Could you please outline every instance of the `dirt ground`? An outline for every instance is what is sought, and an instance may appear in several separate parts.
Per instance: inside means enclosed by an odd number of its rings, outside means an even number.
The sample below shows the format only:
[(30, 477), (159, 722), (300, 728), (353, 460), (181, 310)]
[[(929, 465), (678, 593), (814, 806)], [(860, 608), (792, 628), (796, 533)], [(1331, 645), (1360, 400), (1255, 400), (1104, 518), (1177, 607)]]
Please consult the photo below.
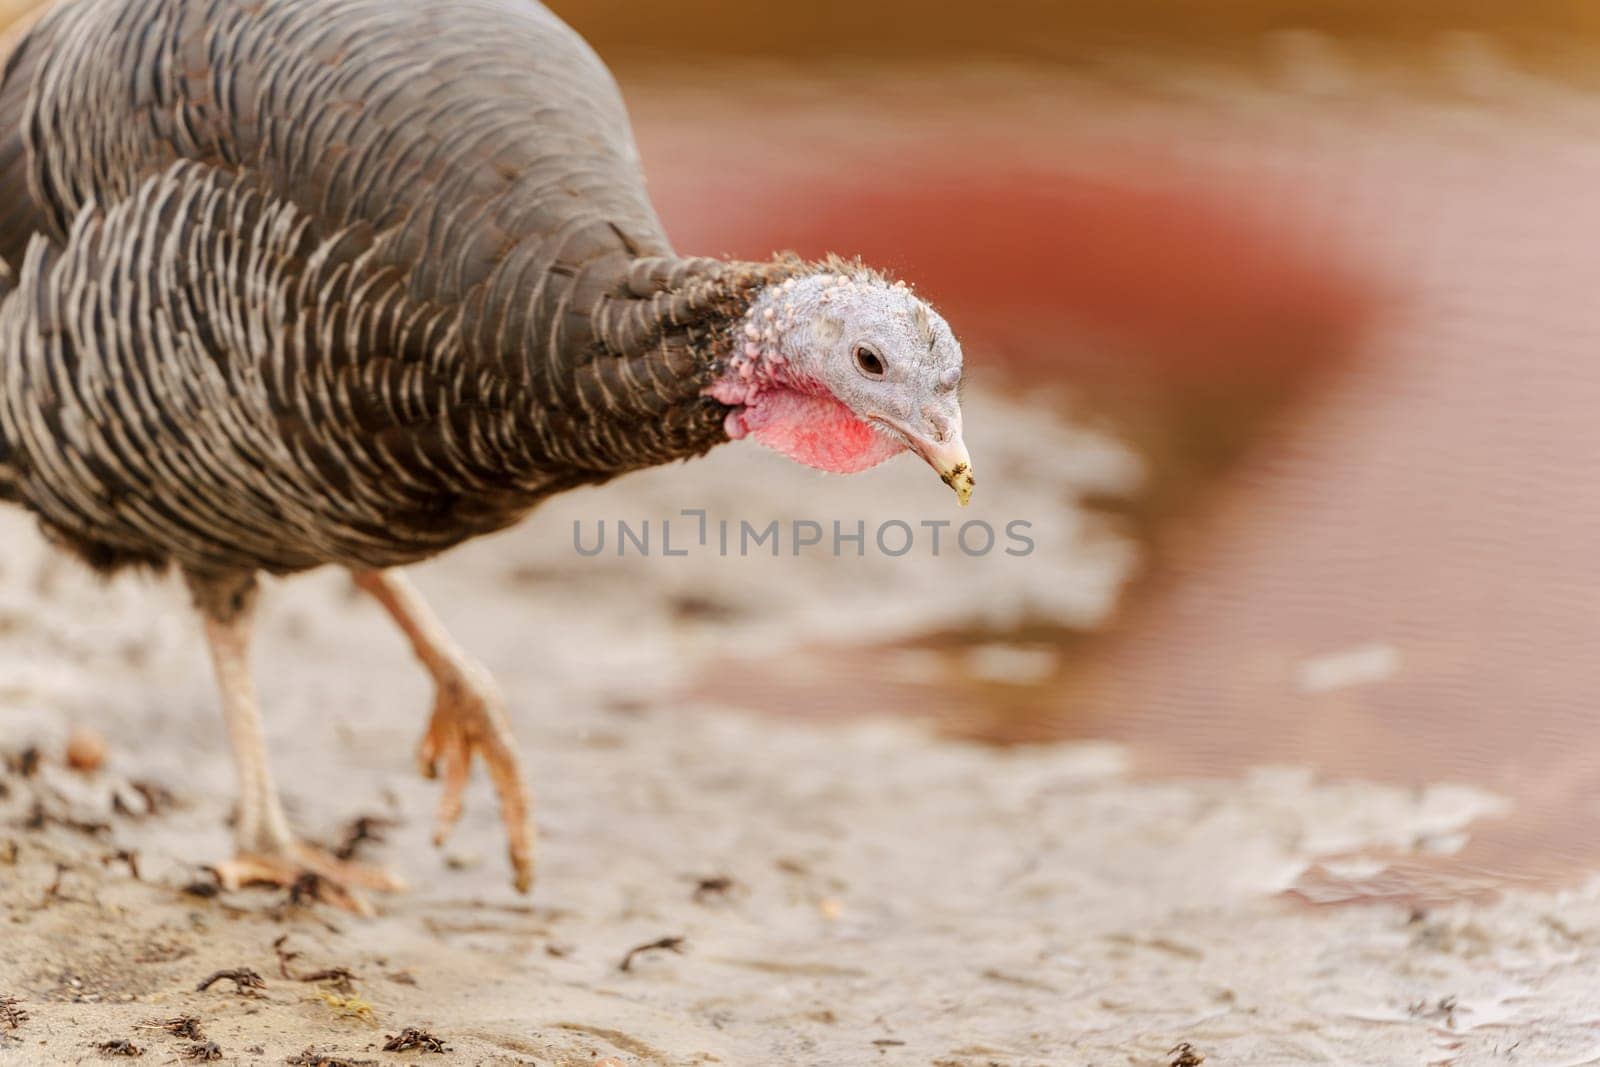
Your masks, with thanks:
[[(1266, 766), (1227, 780), (1137, 780), (1121, 747), (1084, 743), (999, 750), (935, 738), (906, 723), (813, 725), (762, 718), (758, 688), (733, 707), (697, 707), (677, 695), (704, 664), (823, 642), (876, 641), (956, 619), (1037, 617), (1086, 626), (1106, 611), (1137, 558), (1074, 503), (1137, 486), (1139, 466), (1114, 443), (1063, 424), (1045, 407), (976, 395), (967, 418), (983, 484), (968, 518), (1033, 520), (1039, 550), (1027, 558), (901, 557), (578, 557), (572, 521), (661, 519), (693, 506), (719, 516), (855, 517), (951, 518), (949, 494), (908, 459), (850, 480), (824, 478), (744, 448), (563, 498), (520, 528), (419, 569), (417, 578), (461, 639), (499, 675), (529, 760), (541, 817), (540, 881), (529, 899), (510, 890), (491, 795), (477, 781), (462, 828), (441, 853), (427, 842), (435, 789), (411, 768), (429, 689), (384, 619), (334, 572), (306, 576), (270, 589), (258, 647), (270, 745), (292, 817), (310, 838), (336, 843), (359, 815), (387, 821), (359, 855), (397, 869), (413, 886), (364, 922), (263, 889), (203, 897), (204, 863), (225, 855), (232, 777), (197, 629), (174, 582), (129, 576), (106, 586), (45, 547), (21, 514), (0, 515), (0, 748), (12, 759), (0, 786), (0, 999), (0, 1064), (99, 1062), (102, 1042), (132, 1041), (150, 1062), (180, 1062), (197, 1043), (147, 1024), (192, 1015), (226, 1062), (626, 1065), (986, 1065), (1599, 1062), (1600, 886), (1422, 911), (1395, 907), (1313, 908), (1283, 892), (1313, 865), (1359, 867), (1364, 852), (1454, 849), (1499, 799), (1448, 781), (1416, 789), (1317, 780), (1304, 768)], [(108, 767), (86, 778), (59, 763), (66, 731), (81, 722), (108, 736)], [(449, 1052), (381, 1050), (407, 1026), (433, 1034)], [(217, 970), (255, 971), (262, 987), (198, 986)]]

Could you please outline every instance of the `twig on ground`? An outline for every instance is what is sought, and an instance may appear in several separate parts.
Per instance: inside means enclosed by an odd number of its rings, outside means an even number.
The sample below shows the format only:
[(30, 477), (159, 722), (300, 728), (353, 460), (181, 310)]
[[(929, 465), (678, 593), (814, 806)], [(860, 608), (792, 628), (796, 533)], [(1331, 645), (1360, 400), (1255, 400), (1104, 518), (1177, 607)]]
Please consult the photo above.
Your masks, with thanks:
[(328, 983), (338, 990), (347, 994), (353, 992), (356, 976), (351, 970), (345, 967), (334, 967), (319, 970), (300, 976), (296, 980), (306, 983)]
[(201, 1027), (200, 1018), (192, 1016), (180, 1016), (169, 1019), (145, 1022), (136, 1026), (137, 1029), (162, 1030), (169, 1034), (196, 1042), (205, 1042), (207, 1038)]
[(428, 1053), (443, 1054), (451, 1050), (442, 1041), (427, 1031), (408, 1026), (397, 1035), (386, 1035), (386, 1041), (382, 1051), (389, 1052), (408, 1051), (416, 1048)]
[(290, 963), (299, 957), (301, 953), (288, 950), (284, 947), (290, 935), (285, 933), (273, 941), (272, 946), (277, 956), (280, 974), (285, 979), (294, 980), (295, 976), (290, 969)]
[(388, 817), (363, 815), (351, 820), (344, 832), (341, 842), (333, 851), (336, 858), (347, 861), (353, 859), (362, 845), (367, 843), (380, 844), (385, 842), (385, 831), (399, 824), (396, 820)]
[(145, 1050), (128, 1039), (115, 1039), (98, 1043), (95, 1047), (103, 1055), (115, 1057), (141, 1057)]
[(234, 969), (219, 970), (199, 983), (196, 988), (196, 992), (203, 992), (218, 981), (229, 980), (235, 983), (236, 993), (246, 996), (248, 990), (264, 989), (266, 985), (263, 978), (254, 970), (247, 968), (236, 968)]
[(20, 1006), (21, 1002), (17, 997), (0, 994), (0, 1023), (12, 1030), (16, 1030), (29, 1019), (28, 1013)]
[(623, 972), (629, 972), (636, 957), (642, 954), (654, 951), (668, 951), (681, 955), (686, 940), (685, 936), (667, 936), (632, 948), (625, 954), (619, 965), (619, 970)]
[(738, 883), (730, 876), (719, 875), (708, 877), (699, 878), (692, 893), (692, 898), (694, 902), (703, 904), (715, 897), (725, 897), (738, 887)]

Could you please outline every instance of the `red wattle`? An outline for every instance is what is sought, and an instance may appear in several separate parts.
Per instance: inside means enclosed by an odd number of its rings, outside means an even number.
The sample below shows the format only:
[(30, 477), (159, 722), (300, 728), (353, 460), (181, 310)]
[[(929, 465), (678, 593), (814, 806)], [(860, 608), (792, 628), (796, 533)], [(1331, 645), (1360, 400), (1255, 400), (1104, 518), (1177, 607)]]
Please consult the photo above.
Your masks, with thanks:
[(804, 393), (788, 389), (765, 390), (754, 405), (744, 410), (743, 421), (753, 438), (763, 446), (816, 469), (843, 474), (855, 473), (879, 464), (904, 450), (903, 446), (877, 432), (831, 395)]

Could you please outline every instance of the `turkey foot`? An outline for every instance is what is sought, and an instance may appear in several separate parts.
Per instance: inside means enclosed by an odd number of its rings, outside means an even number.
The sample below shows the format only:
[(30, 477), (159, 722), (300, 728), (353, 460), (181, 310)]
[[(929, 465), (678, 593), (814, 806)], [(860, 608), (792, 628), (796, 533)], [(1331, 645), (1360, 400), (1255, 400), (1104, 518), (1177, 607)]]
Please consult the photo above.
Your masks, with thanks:
[(524, 893), (532, 887), (534, 850), (530, 798), (518, 750), (504, 714), (502, 697), (488, 671), (471, 659), (455, 644), (413, 586), (397, 570), (358, 572), (353, 577), (358, 587), (380, 601), (411, 642), (416, 655), (435, 681), (436, 693), (431, 719), (417, 752), (420, 769), (429, 778), (443, 777), (443, 793), (436, 816), (434, 843), (442, 846), (463, 813), (463, 795), (475, 753), (483, 758), (499, 798), (515, 888)]
[(289, 888), (298, 894), (305, 893), (320, 901), (364, 917), (371, 917), (375, 911), (360, 891), (397, 892), (405, 888), (404, 880), (384, 869), (341, 860), (320, 849), (294, 841), (281, 851), (265, 852), (240, 852), (233, 858), (215, 867), (217, 879), (224, 889), (232, 891), (248, 885), (266, 884)]
[(533, 851), (529, 801), (519, 755), (504, 715), (497, 689), (485, 675), (469, 668), (440, 679), (432, 716), (417, 753), (420, 770), (429, 778), (443, 777), (443, 792), (436, 817), (434, 845), (443, 845), (463, 812), (463, 795), (474, 753), (483, 757), (500, 801), (502, 818), (508, 837), (508, 852), (514, 875), (514, 886), (521, 892), (528, 892), (533, 880)]

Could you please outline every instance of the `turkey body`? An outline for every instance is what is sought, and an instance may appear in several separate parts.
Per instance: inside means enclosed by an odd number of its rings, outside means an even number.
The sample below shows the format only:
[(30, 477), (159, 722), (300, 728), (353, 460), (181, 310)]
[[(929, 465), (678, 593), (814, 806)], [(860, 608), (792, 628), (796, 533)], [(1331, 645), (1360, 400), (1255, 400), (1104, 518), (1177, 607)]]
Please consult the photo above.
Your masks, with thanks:
[(535, 858), (531, 798), (504, 704), (487, 670), (458, 646), (398, 568), (515, 521), (550, 494), (704, 452), (735, 433), (841, 474), (912, 448), (965, 500), (972, 484), (957, 398), (962, 356), (953, 332), (908, 290), (857, 264), (780, 257), (762, 264), (677, 257), (648, 201), (624, 107), (608, 70), (578, 36), (533, 0), (59, 0), (15, 42), (0, 76), (0, 495), (34, 511), (47, 535), (99, 568), (175, 565), (192, 591), (216, 673), (239, 789), (233, 859), (213, 866), (221, 885), (315, 886), (320, 899), (365, 912), (364, 890), (397, 890), (399, 878), (314, 848), (293, 834), (269, 766), (250, 653), (258, 574), (340, 565), (393, 619), (434, 682), (434, 706), (417, 755), (423, 772), (444, 779), (434, 834), (440, 844), (460, 816), (472, 761), (482, 756), (499, 799), (514, 886), (531, 888)]
[(331, 563), (362, 571), (411, 562), (515, 521), (550, 493), (699, 453), (724, 440), (724, 406), (702, 395), (745, 294), (788, 269), (676, 257), (648, 200), (623, 104), (608, 70), (577, 35), (533, 0), (62, 0), (15, 47), (0, 86), (0, 255), (9, 271), (0, 317), (0, 493), (34, 510), (48, 534), (99, 567), (176, 563), (192, 577), (294, 571)]

